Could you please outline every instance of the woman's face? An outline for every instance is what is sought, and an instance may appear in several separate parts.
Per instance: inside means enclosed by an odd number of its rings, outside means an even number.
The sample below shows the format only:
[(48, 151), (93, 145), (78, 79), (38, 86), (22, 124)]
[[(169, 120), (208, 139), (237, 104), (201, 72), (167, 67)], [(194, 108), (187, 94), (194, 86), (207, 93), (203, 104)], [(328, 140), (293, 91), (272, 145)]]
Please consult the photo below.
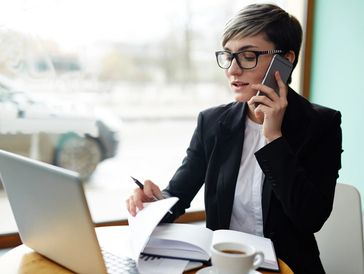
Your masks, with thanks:
[[(252, 96), (256, 95), (257, 91), (252, 89), (251, 85), (261, 83), (268, 67), (273, 56), (274, 55), (269, 54), (265, 55), (259, 55), (258, 60), (256, 67), (252, 69), (241, 69), (234, 58), (230, 67), (231, 68), (226, 69), (225, 73), (227, 77), (234, 95), (236, 101), (247, 102)], [(233, 53), (244, 50), (262, 51), (276, 49), (273, 43), (266, 40), (263, 34), (259, 34), (259, 35), (237, 39), (231, 39), (225, 44), (224, 49)]]

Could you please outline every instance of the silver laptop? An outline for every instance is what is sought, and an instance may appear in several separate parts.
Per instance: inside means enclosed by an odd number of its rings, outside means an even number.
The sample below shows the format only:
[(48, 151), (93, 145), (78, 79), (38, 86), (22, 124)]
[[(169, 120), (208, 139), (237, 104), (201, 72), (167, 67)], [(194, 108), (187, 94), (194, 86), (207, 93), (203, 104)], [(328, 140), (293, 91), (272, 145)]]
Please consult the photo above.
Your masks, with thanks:
[(128, 258), (111, 258), (117, 263), (116, 267), (103, 256), (106, 252), (101, 251), (89, 210), (82, 185), (77, 174), (73, 172), (14, 154), (0, 150), (0, 177), (6, 192), (17, 224), (22, 242), (39, 253), (73, 271), (79, 273), (93, 273), (97, 274), (106, 273), (138, 273), (135, 262)]

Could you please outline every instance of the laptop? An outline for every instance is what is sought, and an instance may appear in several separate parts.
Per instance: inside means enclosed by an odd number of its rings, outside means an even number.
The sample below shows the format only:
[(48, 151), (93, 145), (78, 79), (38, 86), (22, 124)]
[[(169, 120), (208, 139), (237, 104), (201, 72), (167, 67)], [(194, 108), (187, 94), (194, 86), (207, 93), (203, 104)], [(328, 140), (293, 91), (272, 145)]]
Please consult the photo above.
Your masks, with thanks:
[(77, 273), (97, 274), (108, 273), (138, 273), (135, 263), (131, 258), (111, 258), (111, 262), (116, 260), (117, 265), (109, 263), (109, 258), (105, 258), (105, 254), (111, 255), (106, 251), (101, 251), (87, 203), (82, 184), (77, 173), (4, 151), (0, 150), (0, 177), (9, 200), (22, 242), (37, 252), (65, 267)]

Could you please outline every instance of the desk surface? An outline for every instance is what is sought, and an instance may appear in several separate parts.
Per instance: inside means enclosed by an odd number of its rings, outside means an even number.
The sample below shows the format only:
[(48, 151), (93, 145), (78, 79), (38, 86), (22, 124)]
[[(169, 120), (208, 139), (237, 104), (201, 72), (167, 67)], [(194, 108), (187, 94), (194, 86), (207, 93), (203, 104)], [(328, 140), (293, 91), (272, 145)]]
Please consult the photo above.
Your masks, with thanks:
[[(20, 245), (4, 254), (0, 259), (0, 265), (1, 273), (14, 274), (46, 274), (50, 273), (55, 274), (67, 274), (74, 273), (53, 262), (24, 245)], [(285, 274), (289, 274), (293, 273), (291, 270), (283, 261), (279, 260), (281, 271), (280, 273)], [(192, 271), (185, 272), (185, 274), (194, 274), (197, 270), (190, 270)], [(275, 272), (262, 271), (262, 274), (275, 273)]]

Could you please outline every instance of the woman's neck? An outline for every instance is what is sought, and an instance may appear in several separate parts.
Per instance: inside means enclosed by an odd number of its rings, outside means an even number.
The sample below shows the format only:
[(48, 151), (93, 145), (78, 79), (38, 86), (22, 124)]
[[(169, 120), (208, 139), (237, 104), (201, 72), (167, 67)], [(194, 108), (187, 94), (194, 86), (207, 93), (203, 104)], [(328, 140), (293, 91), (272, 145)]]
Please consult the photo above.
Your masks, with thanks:
[(255, 116), (254, 112), (250, 109), (248, 109), (247, 115), (250, 120), (258, 124), (263, 124), (263, 121), (261, 121)]

